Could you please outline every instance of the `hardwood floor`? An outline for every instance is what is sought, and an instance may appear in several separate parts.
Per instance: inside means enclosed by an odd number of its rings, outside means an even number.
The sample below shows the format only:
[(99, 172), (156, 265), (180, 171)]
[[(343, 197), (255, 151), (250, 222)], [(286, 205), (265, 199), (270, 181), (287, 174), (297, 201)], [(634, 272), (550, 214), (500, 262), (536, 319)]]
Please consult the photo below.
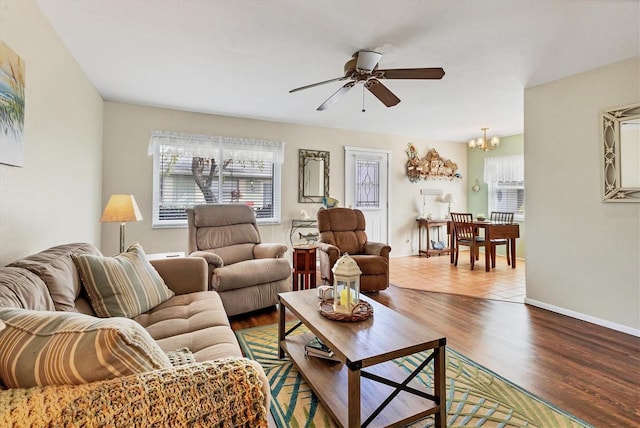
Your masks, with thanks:
[[(370, 297), (445, 335), (449, 346), (538, 396), (598, 427), (637, 427), (640, 420), (640, 338), (628, 335), (521, 303), (502, 301), (438, 292), (415, 290), (391, 286), (386, 290)], [(271, 309), (232, 318), (232, 328), (240, 329), (277, 322), (277, 310)], [(441, 269), (448, 269), (448, 264), (443, 263)], [(435, 262), (431, 268), (436, 271)], [(431, 277), (439, 276), (434, 272)]]

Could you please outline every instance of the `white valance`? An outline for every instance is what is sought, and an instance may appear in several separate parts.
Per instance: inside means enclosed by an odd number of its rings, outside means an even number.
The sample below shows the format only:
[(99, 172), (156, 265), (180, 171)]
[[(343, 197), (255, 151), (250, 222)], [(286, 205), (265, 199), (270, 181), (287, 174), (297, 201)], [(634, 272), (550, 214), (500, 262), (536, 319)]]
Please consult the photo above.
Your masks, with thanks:
[(277, 163), (284, 163), (284, 143), (279, 141), (262, 140), (197, 134), (192, 134), (163, 131), (153, 131), (151, 135), (147, 155), (152, 156), (161, 146), (166, 153), (189, 157), (213, 157), (219, 154), (221, 149), (225, 151), (225, 157), (230, 154), (233, 159), (239, 161), (259, 161)]
[(490, 184), (500, 182), (524, 182), (524, 159), (523, 155), (514, 155), (512, 156), (488, 157), (484, 159), (484, 182)]

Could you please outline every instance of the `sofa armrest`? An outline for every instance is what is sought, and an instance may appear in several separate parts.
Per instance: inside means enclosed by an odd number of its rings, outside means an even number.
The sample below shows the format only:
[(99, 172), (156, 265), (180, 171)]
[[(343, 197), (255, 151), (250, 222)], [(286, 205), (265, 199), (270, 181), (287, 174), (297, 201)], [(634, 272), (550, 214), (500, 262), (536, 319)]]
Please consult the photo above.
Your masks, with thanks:
[(331, 256), (335, 257), (336, 260), (339, 257), (340, 253), (340, 251), (338, 247), (331, 244), (319, 242), (315, 244), (319, 250)]
[(135, 426), (220, 426), (267, 427), (267, 408), (269, 397), (265, 397), (262, 378), (254, 362), (244, 358), (227, 358), (149, 372), (81, 385), (69, 385), (0, 390), (0, 426), (130, 427)]
[(191, 253), (188, 257), (199, 257), (204, 258), (209, 265), (213, 268), (218, 268), (224, 266), (224, 262), (222, 258), (218, 255), (209, 251), (199, 250)]
[(332, 268), (340, 256), (341, 253), (338, 247), (328, 243), (318, 242), (316, 245), (319, 251), (318, 254), (320, 261), (320, 267), (321, 277), (322, 281), (331, 284), (333, 283), (333, 275)]
[(173, 258), (150, 260), (150, 262), (164, 280), (168, 287), (178, 295), (208, 290), (208, 267), (206, 262), (203, 258), (197, 257), (181, 257), (177, 258)]
[(368, 241), (365, 245), (364, 250), (366, 254), (373, 255), (378, 255), (384, 257), (388, 259), (391, 248), (389, 245), (383, 243), (373, 242)]
[(273, 243), (260, 243), (255, 245), (253, 250), (255, 258), (282, 258), (287, 250), (287, 246), (283, 244)]

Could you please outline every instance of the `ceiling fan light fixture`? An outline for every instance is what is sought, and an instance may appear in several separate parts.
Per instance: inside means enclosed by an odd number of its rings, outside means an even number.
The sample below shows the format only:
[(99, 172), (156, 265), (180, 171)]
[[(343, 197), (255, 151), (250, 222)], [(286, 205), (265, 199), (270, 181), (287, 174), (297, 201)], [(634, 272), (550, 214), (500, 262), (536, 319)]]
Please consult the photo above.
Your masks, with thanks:
[(356, 67), (358, 69), (367, 72), (371, 72), (377, 65), (382, 56), (383, 55), (377, 52), (365, 50), (361, 50), (353, 55), (357, 58)]

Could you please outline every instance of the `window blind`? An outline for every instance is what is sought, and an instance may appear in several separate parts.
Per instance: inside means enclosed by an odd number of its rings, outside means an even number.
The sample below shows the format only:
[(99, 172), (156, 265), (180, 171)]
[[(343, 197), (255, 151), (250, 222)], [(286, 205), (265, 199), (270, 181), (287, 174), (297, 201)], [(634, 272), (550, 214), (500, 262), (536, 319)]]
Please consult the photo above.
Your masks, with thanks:
[(484, 176), (484, 180), (488, 185), (488, 205), (489, 211), (513, 212), (515, 220), (524, 220), (525, 209), (524, 159), (522, 155), (509, 156), (491, 157), (485, 158)]
[(281, 213), (280, 189), (281, 185), (281, 165), (283, 161), (283, 149), (284, 143), (275, 141), (243, 139), (195, 134), (172, 133), (164, 131), (154, 131), (151, 136), (148, 153), (154, 157), (153, 220), (153, 227), (178, 227), (187, 225), (185, 209), (197, 204), (214, 203), (244, 203), (254, 208), (258, 223), (276, 223), (280, 221)]

